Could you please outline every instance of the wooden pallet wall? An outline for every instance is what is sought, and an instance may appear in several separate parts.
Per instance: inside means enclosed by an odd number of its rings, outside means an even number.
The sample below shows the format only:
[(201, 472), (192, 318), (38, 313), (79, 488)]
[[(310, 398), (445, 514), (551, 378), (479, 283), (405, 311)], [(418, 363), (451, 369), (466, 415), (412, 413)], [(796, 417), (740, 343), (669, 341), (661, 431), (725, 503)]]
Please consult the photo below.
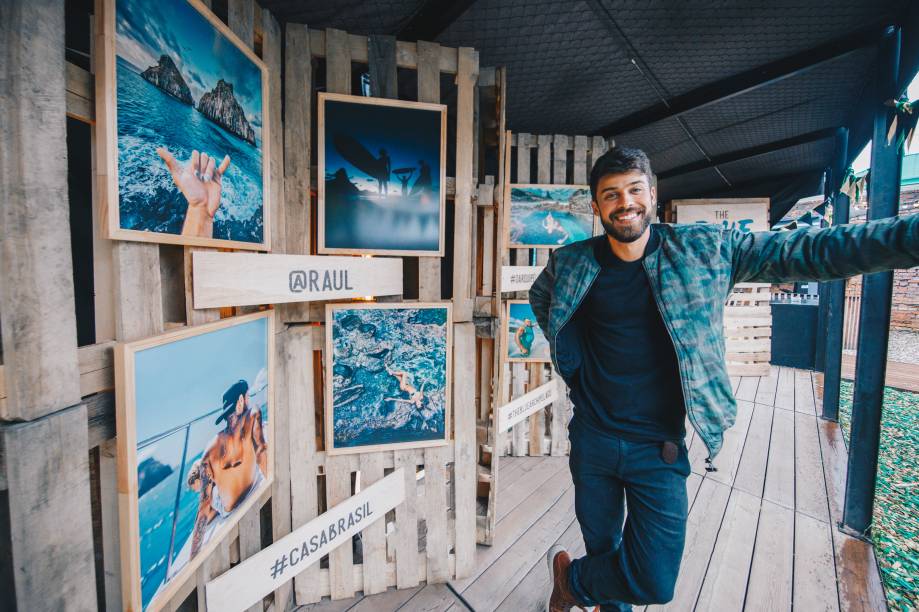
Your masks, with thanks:
[[(301, 24), (282, 24), (252, 0), (228, 0), (227, 25), (260, 54), (269, 69), (272, 253), (314, 254), (316, 229), (314, 133), (317, 90), (351, 94), (352, 69), (366, 64), (376, 96), (397, 97), (399, 80), (412, 73), (420, 101), (449, 103), (454, 165), (447, 169), (448, 212), (453, 215), (452, 247), (443, 258), (405, 258), (405, 294), (422, 301), (449, 301), (454, 310), (452, 443), (444, 447), (325, 457), (321, 417), (325, 330), (322, 304), (286, 304), (273, 309), (276, 318), (275, 427), (276, 465), (274, 485), (169, 602), (167, 609), (205, 610), (204, 584), (393, 469), (405, 467), (407, 501), (363, 532), (353, 546), (342, 546), (254, 607), (281, 611), (294, 605), (463, 578), (473, 571), (476, 536), (476, 460), (483, 454), (476, 438), (476, 423), (490, 379), (491, 353), (472, 321), (482, 286), (495, 281), (478, 239), (494, 218), (494, 177), (480, 185), (481, 157), (479, 107), (483, 87), (494, 94), (497, 70), (487, 69), (484, 87), (479, 86), (478, 54), (473, 48), (448, 48), (432, 42), (405, 43), (386, 36), (363, 37), (332, 29), (318, 31)], [(100, 239), (104, 195), (107, 125), (96, 125), (91, 154), (95, 176), (93, 199), (96, 344), (75, 347), (67, 214), (66, 167), (53, 169), (54, 180), (42, 185), (4, 165), (3, 184), (29, 186), (11, 208), (24, 234), (0, 265), (0, 284), (21, 286), (26, 293), (0, 292), (4, 361), (0, 369), (0, 494), (11, 501), (11, 514), (0, 525), (15, 534), (30, 532), (33, 522), (66, 518), (67, 539), (59, 528), (12, 547), (17, 565), (48, 568), (48, 576), (33, 575), (44, 585), (67, 583), (68, 608), (121, 610), (121, 579), (115, 451), (113, 349), (116, 342), (143, 338), (176, 326), (195, 325), (247, 310), (192, 308), (191, 248)], [(63, 115), (92, 124), (104, 109), (104, 80), (61, 59), (47, 87), (60, 93), (41, 99), (35, 114), (19, 113), (21, 134), (33, 133), (29, 143), (4, 130), (4, 143), (40, 151), (63, 141)], [(17, 20), (1, 29), (22, 27), (24, 20), (50, 23), (40, 34), (43, 43), (63, 57), (63, 12), (17, 0)], [(17, 579), (15, 590), (19, 609), (43, 609), (56, 594)], [(68, 465), (60, 493), (35, 491), (34, 469), (45, 469), (49, 462)], [(10, 332), (14, 323), (18, 340), (24, 328), (40, 350), (21, 350)], [(34, 291), (32, 280), (53, 272), (54, 290)], [(61, 447), (39, 457), (40, 441), (53, 435)], [(38, 564), (51, 548), (64, 551), (58, 563)], [(94, 48), (113, 44), (98, 27), (94, 29)], [(444, 74), (455, 82), (455, 97), (440, 92)], [(21, 67), (18, 94), (25, 94), (30, 65)], [(96, 0), (95, 18), (103, 17), (107, 2)], [(32, 497), (45, 497), (46, 512), (26, 511), (42, 504)], [(115, 68), (94, 61), (96, 75)], [(323, 63), (326, 83), (315, 82)], [(19, 98), (3, 97), (3, 104), (19, 104)], [(442, 293), (443, 277), (453, 281)], [(503, 122), (491, 108), (488, 116)]]

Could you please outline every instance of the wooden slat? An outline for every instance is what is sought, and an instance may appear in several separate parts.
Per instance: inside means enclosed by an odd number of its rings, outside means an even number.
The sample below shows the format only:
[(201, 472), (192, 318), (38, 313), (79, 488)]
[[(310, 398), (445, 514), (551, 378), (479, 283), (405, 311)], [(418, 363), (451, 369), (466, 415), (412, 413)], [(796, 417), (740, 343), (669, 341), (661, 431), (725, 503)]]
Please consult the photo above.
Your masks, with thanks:
[(403, 450), (394, 452), (396, 468), (403, 468), (405, 475), (405, 501), (395, 509), (396, 515), (396, 554), (397, 588), (401, 589), (415, 586), (419, 583), (418, 568), (418, 545), (417, 536), (418, 522), (417, 518), (418, 494), (416, 476), (416, 450)]
[[(441, 52), (440, 44), (420, 40), (417, 44), (418, 65), (417, 82), (418, 101), (440, 104), (440, 74), (438, 62)], [(418, 257), (418, 296), (421, 301), (435, 301), (441, 299), (441, 257)], [(395, 72), (395, 64), (392, 71)]]
[[(353, 579), (353, 554), (352, 547), (349, 543), (335, 549), (329, 553), (329, 565), (331, 585), (330, 589), (332, 599), (338, 599), (352, 597), (356, 589)], [(344, 501), (352, 495), (351, 486), (350, 456), (337, 456), (326, 458), (326, 498), (330, 508)]]
[(99, 463), (101, 524), (103, 532), (102, 544), (104, 592), (106, 610), (120, 610), (122, 605), (120, 556), (118, 531), (119, 525), (117, 483), (117, 446), (115, 440), (111, 439), (99, 445)]
[(784, 408), (790, 410), (794, 410), (794, 393), (795, 389), (794, 376), (794, 370), (782, 366), (779, 370), (778, 383), (776, 391), (774, 405), (779, 408)]
[(429, 584), (444, 582), (450, 578), (446, 562), (449, 546), (447, 527), (446, 468), (442, 452), (440, 448), (426, 448), (424, 452), (425, 471), (424, 482), (424, 513), (427, 532), (426, 538), (427, 580)]
[(772, 430), (763, 498), (788, 508), (794, 508), (794, 478), (795, 474), (794, 465), (794, 412), (778, 408), (774, 410)]
[(573, 176), (572, 180), (573, 184), (586, 184), (588, 180), (587, 151), (590, 145), (590, 139), (586, 136), (574, 136), (574, 155)]
[(7, 485), (9, 489), (8, 510), (4, 513), (10, 529), (6, 555), (15, 592), (1, 596), (16, 610), (58, 610), (71, 609), (90, 610), (96, 608), (96, 588), (89, 478), (86, 407), (82, 404), (27, 423), (0, 426), (0, 445), (4, 450)]
[(814, 416), (795, 412), (795, 509), (800, 513), (804, 513), (825, 523), (829, 521), (827, 496), (822, 466), (822, 457), (818, 438), (817, 421)]
[(474, 238), (472, 230), (472, 222), (475, 211), (471, 201), (474, 177), (472, 175), (473, 137), (473, 99), (478, 71), (478, 54), (473, 48), (461, 47), (457, 50), (457, 70), (456, 83), (457, 87), (456, 146), (456, 193), (454, 201), (454, 229), (455, 235), (453, 259), (453, 318), (455, 322), (472, 321), (474, 298), (473, 276), (470, 264), (473, 260), (474, 246)]
[(829, 524), (798, 512), (795, 516), (793, 603), (794, 609), (832, 612), (839, 610), (839, 605), (833, 547)]
[[(543, 444), (545, 436), (545, 425), (546, 411), (543, 409), (537, 411), (527, 419), (529, 427), (528, 446), (528, 455), (535, 456), (543, 455)], [(536, 389), (543, 384), (543, 364), (539, 363), (527, 364), (529, 376), (528, 390)]]
[(725, 431), (722, 449), (716, 457), (713, 464), (717, 471), (709, 473), (708, 477), (728, 485), (732, 485), (736, 476), (746, 439), (754, 408), (752, 403), (738, 399), (738, 408), (736, 420), (734, 426)]
[(476, 435), (474, 374), (475, 366), (475, 331), (473, 323), (461, 323), (454, 326), (454, 381), (452, 412), (454, 420), (454, 498), (455, 529), (454, 546), (456, 562), (455, 575), (459, 579), (471, 574), (475, 564), (476, 515)]
[[(368, 53), (367, 38), (359, 35), (346, 35), (345, 43), (355, 63), (368, 64)], [(417, 69), (417, 52), (415, 43), (398, 41), (396, 50), (397, 66), (400, 68)], [(311, 42), (310, 46), (312, 57), (327, 57), (328, 52), (327, 39), (327, 30), (310, 30)], [(441, 52), (439, 68), (441, 72), (455, 74), (458, 69), (455, 49), (444, 47)]]
[(712, 556), (709, 562), (699, 596), (694, 609), (703, 610), (742, 610), (756, 534), (761, 502), (759, 497), (734, 488), (731, 493)]
[(747, 590), (746, 600), (751, 609), (768, 610), (790, 610), (792, 602), (793, 574), (794, 512), (787, 508), (763, 499)]
[[(508, 364), (511, 374), (511, 393), (508, 399), (518, 397), (526, 392), (527, 372), (525, 364), (521, 363)], [(513, 455), (517, 457), (526, 456), (528, 444), (527, 438), (530, 426), (528, 420), (517, 424), (512, 429), (512, 446)], [(540, 453), (531, 453), (537, 455)]]
[[(314, 366), (313, 339), (314, 328), (310, 326), (292, 326), (287, 329), (282, 345), (285, 351), (283, 359), (279, 360), (284, 378), (288, 411), (291, 502), (291, 526), (299, 526), (318, 516), (318, 485), (317, 481), (318, 461), (316, 450), (316, 430), (314, 384), (320, 384), (313, 379)], [(293, 580), (297, 603), (302, 604), (318, 601), (322, 594), (319, 589), (319, 565), (314, 563), (303, 571)]]
[[(310, 31), (306, 25), (287, 23), (285, 27), (284, 46), (284, 120), (283, 124), (284, 168), (284, 214), (285, 252), (306, 255), (310, 253), (311, 223), (311, 198), (310, 194), (311, 178), (310, 166), (311, 162), (311, 104), (303, 102), (312, 98), (312, 67), (310, 59)], [(310, 308), (308, 303), (280, 305), (279, 310), (283, 321), (310, 321)]]
[(666, 610), (687, 610), (693, 607), (701, 588), (731, 491), (730, 487), (708, 478), (704, 478), (688, 517), (686, 528), (686, 540), (679, 574), (676, 585), (674, 597), (668, 604), (659, 606), (648, 606), (647, 611)]
[(795, 411), (812, 415), (816, 415), (816, 410), (813, 389), (813, 385), (810, 372), (806, 370), (794, 370), (794, 407)]
[(47, 4), (16, 0), (7, 4), (0, 25), (0, 65), (4, 65), (0, 95), (0, 148), (0, 201), (2, 205), (0, 235), (0, 331), (8, 397), (0, 415), (5, 420), (31, 420), (76, 404), (80, 401), (72, 263), (70, 243), (66, 150), (62, 150), (66, 142), (64, 35), (64, 8), (58, 3)]
[(520, 133), (515, 135), (517, 146), (517, 174), (515, 183), (525, 184), (530, 182), (531, 158), (533, 143), (533, 135), (526, 133)]
[[(386, 567), (386, 546), (385, 521), (377, 521), (372, 523), (361, 532), (362, 548), (363, 580), (363, 595), (370, 595), (386, 591), (388, 585)], [(384, 477), (383, 460), (383, 453), (379, 452), (359, 454), (359, 464), (361, 475), (361, 489), (366, 488)]]
[(759, 377), (745, 376), (747, 377), (742, 377), (739, 385), (734, 396), (739, 400), (744, 400), (752, 403), (755, 399), (760, 379)]
[(763, 493), (772, 426), (774, 409), (771, 405), (755, 404), (737, 472), (733, 486), (761, 498)]
[(570, 138), (566, 135), (556, 134), (553, 138), (553, 170), (552, 183), (557, 184), (567, 184), (567, 179), (566, 171), (567, 169), (567, 152), (571, 147)]
[(548, 184), (552, 182), (551, 175), (552, 170), (551, 155), (552, 135), (537, 135), (537, 183), (544, 184)]

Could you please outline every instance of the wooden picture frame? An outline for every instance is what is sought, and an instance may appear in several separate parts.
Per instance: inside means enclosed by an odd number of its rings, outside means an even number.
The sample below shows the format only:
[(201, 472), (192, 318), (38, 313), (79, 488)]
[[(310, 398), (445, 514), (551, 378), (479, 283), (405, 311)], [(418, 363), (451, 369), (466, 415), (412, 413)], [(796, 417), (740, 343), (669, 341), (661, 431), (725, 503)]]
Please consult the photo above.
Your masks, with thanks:
[[(501, 332), (505, 347), (503, 357), (506, 362), (511, 363), (551, 363), (551, 358), (547, 345), (545, 357), (512, 357), (511, 352), (512, 344), (510, 336), (510, 318), (513, 305), (525, 305), (530, 308), (528, 300), (518, 299), (505, 300), (505, 306), (502, 321)], [(536, 333), (545, 338), (545, 334), (539, 327), (534, 315), (533, 321)]]
[[(324, 413), (325, 437), (325, 450), (327, 455), (373, 452), (373, 451), (423, 448), (448, 445), (450, 438), (452, 401), (453, 333), (452, 304), (448, 302), (392, 302), (376, 303), (343, 303), (326, 305), (325, 352)], [(416, 310), (433, 309), (442, 309), (446, 310), (445, 331), (445, 369), (444, 392), (443, 437), (405, 442), (390, 442), (379, 444), (367, 444), (351, 446), (335, 446), (334, 413), (334, 386), (333, 375), (335, 366), (334, 349), (335, 322), (334, 317), (336, 311), (363, 310), (396, 310), (398, 309)], [(424, 382), (420, 388), (423, 393)]]
[[(234, 525), (270, 490), (274, 477), (274, 409), (273, 405), (274, 321), (271, 310), (189, 327), (133, 342), (115, 345), (117, 463), (123, 609), (136, 611), (162, 609), (225, 537), (229, 536)], [(202, 461), (217, 444), (221, 434), (238, 425), (241, 440), (252, 440), (252, 483), (232, 503), (233, 488), (218, 489), (219, 483), (238, 483), (239, 476), (225, 469), (216, 475), (191, 453), (203, 439)], [(246, 418), (231, 424), (233, 406), (226, 398), (237, 392), (246, 397), (245, 410), (250, 411), (249, 398), (256, 403), (263, 390), (264, 398), (257, 421)], [(242, 340), (260, 347), (264, 333), (264, 359), (242, 350), (237, 364), (230, 364), (228, 346), (239, 346)], [(149, 534), (148, 548), (155, 559), (163, 550), (163, 524), (170, 528), (167, 553), (142, 567), (141, 540)], [(182, 448), (179, 469), (163, 474), (165, 467), (173, 468), (159, 452), (172, 446)], [(169, 405), (187, 404), (218, 406), (187, 421), (181, 405), (170, 413)], [(159, 393), (168, 393), (170, 373), (181, 392), (188, 394), (175, 403), (156, 401)], [(144, 602), (142, 578), (162, 567), (163, 571), (155, 590)], [(151, 419), (181, 421), (180, 425), (145, 433), (140, 442), (139, 426), (149, 427)], [(147, 515), (160, 516), (159, 522), (141, 527), (141, 500), (149, 494)], [(138, 393), (145, 394), (142, 403), (157, 405), (152, 418), (139, 414)], [(149, 473), (154, 483), (140, 483), (139, 445), (144, 444), (145, 481)], [(181, 384), (183, 377), (195, 377), (202, 372), (207, 375), (200, 380), (212, 380), (207, 389), (198, 384)], [(237, 369), (215, 380), (209, 367), (235, 365)], [(194, 503), (199, 504), (189, 527), (178, 524), (190, 515)], [(187, 556), (184, 565), (170, 574), (171, 563)], [(150, 365), (150, 371), (138, 373), (138, 357)], [(197, 490), (188, 481), (193, 470), (200, 475)], [(199, 357), (214, 353), (221, 358), (217, 365)], [(212, 390), (225, 388), (222, 404), (219, 390), (211, 405)], [(189, 356), (191, 367), (176, 357), (183, 352)], [(189, 530), (180, 545), (175, 531)], [(200, 524), (202, 535), (195, 553), (196, 530)], [(264, 450), (257, 449), (259, 427)], [(204, 337), (208, 340), (190, 344), (178, 344)], [(211, 417), (219, 412), (218, 420), (211, 425)], [(245, 391), (237, 386), (244, 381), (248, 384)], [(170, 481), (177, 470), (175, 489)], [(143, 381), (152, 376), (157, 384)], [(193, 427), (196, 441), (191, 441)], [(184, 429), (184, 446), (180, 443)]]
[[(440, 104), (378, 98), (319, 92), (317, 106), (317, 138), (318, 160), (317, 180), (318, 186), (318, 254), (379, 255), (443, 257), (445, 252), (446, 169), (447, 111), (446, 105)], [(440, 161), (438, 171), (439, 182), (438, 195), (438, 245), (436, 249), (382, 248), (354, 246), (350, 247), (337, 247), (327, 245), (326, 225), (328, 216), (327, 205), (326, 170), (326, 122), (327, 116), (326, 105), (329, 101), (374, 107), (384, 107), (428, 111), (440, 113), (440, 142), (439, 151)], [(385, 234), (387, 229), (383, 229), (379, 234)]]
[[(261, 106), (260, 143), (256, 146), (253, 128), (251, 145), (260, 152), (261, 186), (260, 202), (262, 229), (260, 241), (216, 238), (212, 236), (197, 236), (146, 229), (122, 228), (123, 201), (119, 181), (118, 83), (117, 68), (118, 64), (116, 22), (117, 3), (129, 0), (99, 0), (103, 11), (97, 16), (96, 93), (96, 132), (98, 188), (100, 195), (103, 237), (111, 239), (205, 247), (214, 247), (264, 251), (270, 250), (271, 223), (270, 132), (269, 76), (267, 66), (247, 45), (199, 0), (156, 0), (174, 7), (188, 6), (192, 13), (204, 20), (203, 25), (213, 28), (215, 40), (233, 45), (260, 73), (260, 96)], [(149, 188), (177, 190), (176, 186), (164, 162), (154, 153), (146, 152), (148, 160), (162, 171), (157, 182), (148, 177)], [(222, 180), (228, 184), (220, 186), (221, 206), (228, 206), (222, 198), (235, 180), (241, 181), (234, 190), (242, 192), (244, 187), (251, 189), (250, 175), (237, 179), (242, 174), (226, 174)], [(227, 142), (238, 135), (240, 141), (245, 141), (245, 135), (232, 133), (229, 128), (205, 117), (199, 110), (204, 121), (220, 130)], [(225, 88), (216, 93), (225, 76), (221, 76), (217, 85), (207, 82), (203, 90), (215, 96), (229, 95), (236, 102), (231, 82), (228, 95)], [(243, 149), (234, 149), (227, 172), (242, 169), (243, 154), (234, 155)], [(189, 68), (188, 73), (192, 83), (203, 82), (197, 72)], [(240, 104), (244, 125), (252, 129), (251, 121)], [(194, 107), (195, 102), (183, 77), (182, 83)], [(160, 49), (161, 58), (157, 68), (163, 70), (162, 59), (166, 54)], [(208, 142), (202, 139), (200, 147), (203, 152)], [(182, 166), (189, 160), (177, 159), (178, 165)], [(214, 217), (211, 218), (210, 232), (214, 231)], [(163, 171), (169, 180), (165, 182), (162, 176)], [(132, 150), (144, 148), (132, 145)], [(187, 203), (187, 198), (180, 194), (181, 198)], [(174, 60), (171, 67), (177, 70)], [(184, 126), (187, 131), (193, 126)]]
[(583, 190), (590, 192), (590, 185), (547, 184), (541, 183), (508, 183), (505, 188), (505, 200), (503, 226), (503, 232), (506, 248), (556, 249), (581, 239), (589, 238), (598, 234), (600, 225), (598, 218), (591, 209), (591, 235), (577, 238), (563, 244), (544, 244), (524, 242), (515, 242), (511, 240), (511, 226), (513, 218), (513, 204), (512, 195), (514, 189), (531, 189), (564, 190), (578, 191)]

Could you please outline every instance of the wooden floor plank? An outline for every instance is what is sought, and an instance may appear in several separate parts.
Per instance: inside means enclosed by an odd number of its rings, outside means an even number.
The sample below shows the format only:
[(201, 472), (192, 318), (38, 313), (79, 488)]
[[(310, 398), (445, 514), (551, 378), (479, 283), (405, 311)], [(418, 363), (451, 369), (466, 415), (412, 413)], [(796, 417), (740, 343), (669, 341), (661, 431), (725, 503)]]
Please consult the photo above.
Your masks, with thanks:
[(819, 520), (825, 523), (829, 522), (827, 498), (820, 445), (818, 438), (817, 421), (816, 417), (807, 414), (795, 412), (795, 509)]
[(780, 408), (784, 408), (790, 410), (794, 410), (795, 375), (793, 368), (779, 367), (778, 381), (775, 395), (774, 406)]
[(745, 376), (742, 377), (735, 393), (736, 399), (743, 400), (751, 402), (755, 401), (760, 380), (760, 377), (754, 376)]
[(792, 510), (764, 500), (761, 509), (745, 601), (745, 609), (753, 611), (763, 610), (786, 611), (791, 609), (793, 581), (793, 558), (794, 514)]
[(435, 584), (426, 586), (417, 591), (413, 597), (407, 601), (400, 607), (394, 609), (406, 612), (433, 612), (446, 611), (459, 601), (450, 589), (444, 584)]
[(832, 533), (838, 580), (840, 609), (846, 612), (887, 610), (886, 598), (878, 570), (873, 546), (869, 543), (854, 538), (834, 529)]
[(794, 407), (795, 411), (813, 415), (816, 415), (815, 403), (813, 387), (813, 382), (811, 376), (811, 372), (807, 370), (794, 370), (795, 389), (794, 392)]
[(713, 464), (717, 471), (708, 473), (707, 477), (731, 486), (735, 479), (742, 454), (754, 409), (753, 404), (747, 401), (738, 400), (736, 420), (734, 425), (724, 433), (723, 445)]
[(526, 575), (532, 566), (533, 560), (544, 556), (560, 534), (565, 532), (574, 521), (574, 491), (572, 486), (559, 500), (489, 567), (488, 571), (461, 589), (454, 583), (454, 587), (477, 612), (493, 611), (495, 605), (509, 595), (514, 588)]
[(491, 567), (494, 562), (512, 545), (547, 511), (573, 487), (570, 474), (567, 470), (558, 472), (546, 481), (532, 490), (531, 496), (498, 524), (492, 546), (477, 546), (475, 569), (471, 575), (463, 580), (450, 582), (460, 592)]
[(839, 608), (833, 547), (829, 524), (799, 512), (795, 515), (794, 572), (793, 605), (798, 610), (836, 612)]
[(741, 377), (737, 376), (732, 376), (731, 375), (730, 380), (732, 391), (732, 393), (736, 393), (738, 386), (739, 386)]
[(832, 524), (838, 524), (842, 519), (842, 510), (844, 501), (847, 465), (847, 451), (842, 431), (838, 423), (824, 420), (818, 420), (818, 438), (820, 442), (823, 466), (829, 508)]
[(774, 412), (768, 459), (766, 470), (763, 498), (790, 509), (794, 509), (794, 455), (794, 412), (787, 410), (776, 408)]
[(773, 406), (775, 399), (778, 381), (779, 366), (771, 366), (769, 375), (761, 378), (757, 390), (755, 403)]
[(699, 610), (712, 610), (737, 611), (742, 610), (755, 540), (761, 502), (760, 498), (735, 488), (731, 493), (725, 514), (695, 608)]
[(401, 607), (419, 592), (424, 587), (414, 587), (416, 588), (403, 589), (399, 590), (392, 588), (384, 592), (362, 598), (347, 612), (377, 612), (383, 610), (395, 610)]
[[(544, 558), (538, 558), (524, 578), (496, 608), (496, 612), (544, 612), (545, 600), (551, 589), (550, 577), (547, 565)], [(578, 522), (574, 521), (555, 543), (565, 547), (573, 559), (585, 555), (584, 543)]]
[[(885, 385), (896, 388), (914, 392), (919, 392), (919, 365), (915, 364), (900, 362), (888, 361), (886, 366)], [(852, 354), (842, 354), (842, 372), (841, 377), (847, 380), (854, 380), (854, 374), (856, 355)]]
[(764, 404), (755, 404), (748, 431), (733, 486), (758, 497), (762, 497), (763, 492), (774, 412), (773, 406)]
[(728, 486), (705, 477), (702, 483), (695, 501), (690, 511), (687, 523), (686, 543), (673, 599), (666, 605), (646, 607), (648, 611), (669, 610), (681, 611), (692, 609), (702, 585), (731, 490)]
[(497, 500), (496, 521), (499, 522), (516, 508), (521, 503), (531, 495), (535, 488), (560, 471), (568, 470), (567, 458), (551, 457), (522, 457), (518, 459), (539, 462), (529, 471), (518, 472), (517, 479), (511, 482), (504, 481), (507, 487), (502, 486), (502, 490)]

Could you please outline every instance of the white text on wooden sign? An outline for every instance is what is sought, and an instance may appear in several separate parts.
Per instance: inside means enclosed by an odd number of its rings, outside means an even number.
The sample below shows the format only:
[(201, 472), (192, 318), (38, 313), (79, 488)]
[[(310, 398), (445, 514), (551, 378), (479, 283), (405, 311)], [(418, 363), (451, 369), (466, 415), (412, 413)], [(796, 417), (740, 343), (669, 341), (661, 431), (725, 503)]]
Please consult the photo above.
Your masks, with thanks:
[(506, 431), (517, 423), (522, 421), (535, 412), (558, 399), (558, 382), (554, 379), (546, 383), (506, 404), (499, 409), (499, 431)]
[(239, 253), (195, 252), (193, 262), (194, 308), (202, 308), (313, 301), (370, 296), (394, 295), (402, 293), (402, 262), (400, 258), (327, 256)]
[(677, 223), (683, 224), (692, 223), (712, 223), (721, 226), (725, 229), (739, 229), (746, 232), (753, 231), (765, 231), (769, 229), (768, 217), (769, 209), (768, 199), (753, 200), (749, 201), (724, 199), (726, 200), (677, 200), (673, 202)]
[(524, 291), (528, 290), (544, 268), (544, 266), (502, 266), (501, 274), (502, 272), (501, 286), (502, 292)]
[(337, 505), (213, 580), (206, 584), (207, 609), (231, 612), (245, 610), (319, 560), (323, 556), (343, 544), (350, 545), (353, 536), (377, 520), (382, 519), (387, 512), (403, 502), (405, 495), (403, 468), (399, 468), (354, 496)]

